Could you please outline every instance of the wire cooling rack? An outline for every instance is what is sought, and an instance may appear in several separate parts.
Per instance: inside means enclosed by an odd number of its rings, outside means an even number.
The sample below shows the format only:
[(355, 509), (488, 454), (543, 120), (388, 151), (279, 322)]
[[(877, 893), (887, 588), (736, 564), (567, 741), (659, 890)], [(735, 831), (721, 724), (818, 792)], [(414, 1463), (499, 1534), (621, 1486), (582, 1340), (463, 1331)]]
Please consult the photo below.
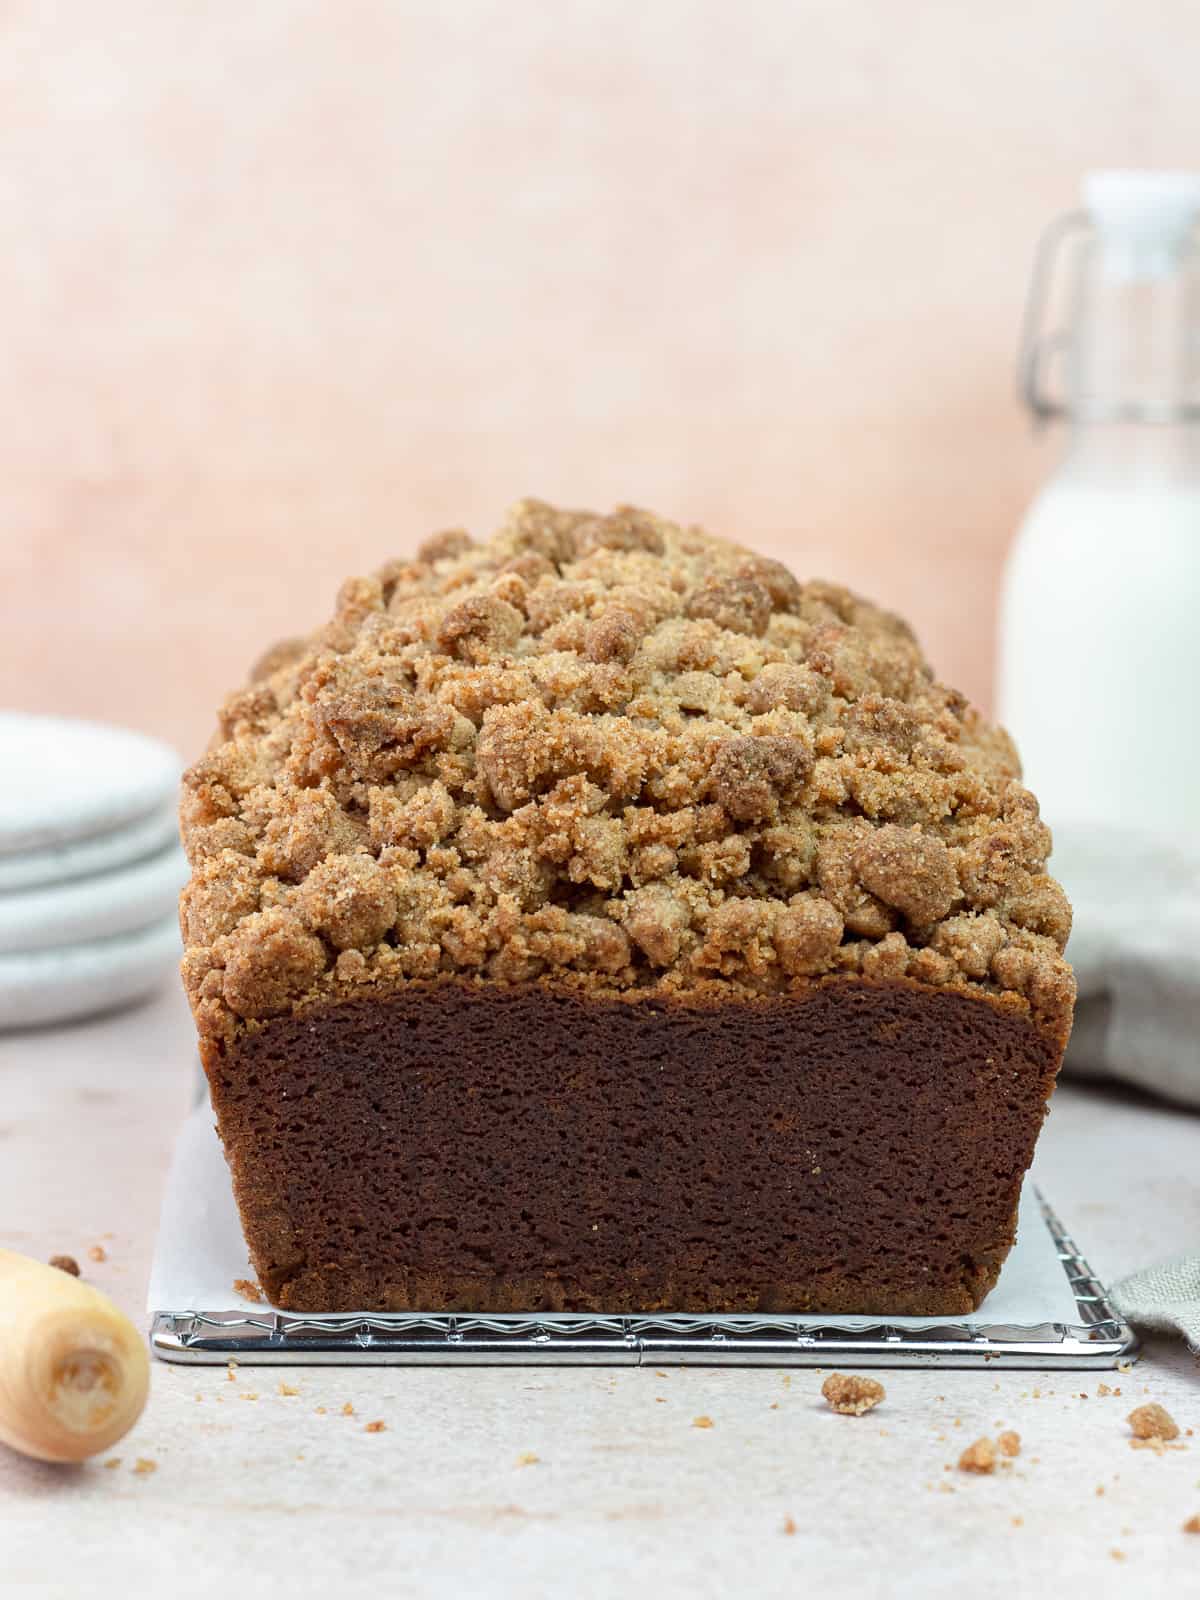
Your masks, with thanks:
[(877, 1321), (778, 1315), (623, 1315), (337, 1314), (317, 1316), (267, 1310), (156, 1312), (149, 1339), (154, 1354), (169, 1362), (268, 1364), (681, 1365), (802, 1366), (851, 1362), (858, 1367), (936, 1366), (1028, 1368), (1112, 1368), (1137, 1351), (1137, 1340), (1040, 1191), (1036, 1199), (1077, 1309), (1077, 1321), (1020, 1325), (988, 1322), (985, 1313), (964, 1319)]

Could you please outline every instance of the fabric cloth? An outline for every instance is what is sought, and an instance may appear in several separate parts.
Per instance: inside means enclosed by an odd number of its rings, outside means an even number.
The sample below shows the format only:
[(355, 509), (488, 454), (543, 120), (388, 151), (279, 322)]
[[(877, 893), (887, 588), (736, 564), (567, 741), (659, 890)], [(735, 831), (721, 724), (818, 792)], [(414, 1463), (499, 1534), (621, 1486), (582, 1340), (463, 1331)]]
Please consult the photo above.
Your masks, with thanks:
[(1200, 1354), (1200, 1255), (1183, 1255), (1132, 1274), (1113, 1287), (1110, 1292), (1112, 1301), (1127, 1321), (1140, 1331), (1182, 1335), (1192, 1350)]
[(1200, 858), (1170, 844), (1113, 829), (1056, 825), (1051, 869), (1067, 890), (1074, 906), (1074, 924), (1067, 954), (1075, 969), (1080, 992), (1075, 1027), (1063, 1070), (1123, 1080), (1172, 1099), (1200, 1107)]

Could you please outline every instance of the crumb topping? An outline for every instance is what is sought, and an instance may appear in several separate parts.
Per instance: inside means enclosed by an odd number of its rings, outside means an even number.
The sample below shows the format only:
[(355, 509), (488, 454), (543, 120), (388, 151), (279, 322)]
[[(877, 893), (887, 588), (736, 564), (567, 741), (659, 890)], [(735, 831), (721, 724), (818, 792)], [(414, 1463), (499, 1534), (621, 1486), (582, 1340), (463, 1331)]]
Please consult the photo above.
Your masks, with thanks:
[(885, 1388), (876, 1380), (856, 1375), (833, 1373), (825, 1379), (820, 1392), (831, 1409), (841, 1414), (860, 1416), (871, 1410), (886, 1397)]
[(1148, 1403), (1135, 1408), (1126, 1419), (1136, 1440), (1157, 1440), (1167, 1442), (1178, 1438), (1180, 1429), (1171, 1416), (1159, 1403)]
[(273, 647), (220, 709), (218, 741), (185, 775), (180, 818), (193, 875), (181, 899), (185, 981), (202, 1036), (218, 1040), (308, 1000), (386, 991), (410, 980), (457, 976), (506, 983), (549, 977), (614, 992), (731, 989), (770, 995), (848, 974), (1013, 996), (1054, 1039), (1066, 1038), (1075, 986), (1063, 957), (1071, 909), (1046, 867), (1051, 842), (1008, 739), (935, 678), (906, 624), (836, 585), (798, 581), (778, 562), (630, 507), (603, 516), (520, 502), (496, 536), (478, 544), (456, 529), (340, 590), (333, 618), (311, 638)]
[(963, 1451), (958, 1462), (958, 1470), (965, 1473), (990, 1474), (994, 1472), (997, 1459), (996, 1447), (988, 1437), (981, 1437)]

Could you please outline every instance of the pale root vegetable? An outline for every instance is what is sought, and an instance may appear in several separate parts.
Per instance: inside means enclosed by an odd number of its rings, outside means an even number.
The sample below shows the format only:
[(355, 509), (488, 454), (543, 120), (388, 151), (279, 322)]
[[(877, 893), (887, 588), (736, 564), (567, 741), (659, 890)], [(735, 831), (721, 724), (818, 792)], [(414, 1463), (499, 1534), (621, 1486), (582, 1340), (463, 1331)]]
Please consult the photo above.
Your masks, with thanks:
[(145, 1343), (128, 1319), (100, 1292), (62, 1271), (14, 1252), (0, 1250), (0, 1441), (20, 1452), (46, 1461), (73, 1462), (108, 1449), (132, 1427), (142, 1412), (148, 1392), (149, 1364)]

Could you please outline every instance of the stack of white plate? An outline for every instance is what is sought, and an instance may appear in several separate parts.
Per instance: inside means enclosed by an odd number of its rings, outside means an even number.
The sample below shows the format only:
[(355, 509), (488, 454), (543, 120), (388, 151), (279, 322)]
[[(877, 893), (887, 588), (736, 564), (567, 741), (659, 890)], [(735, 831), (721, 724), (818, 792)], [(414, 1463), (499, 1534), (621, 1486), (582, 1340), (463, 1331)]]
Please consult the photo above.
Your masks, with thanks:
[(181, 953), (175, 901), (188, 873), (177, 835), (176, 798), (181, 763), (169, 746), (131, 730), (53, 717), (0, 711), (0, 1029), (50, 1023), (121, 1005), (146, 995), (175, 967)]

